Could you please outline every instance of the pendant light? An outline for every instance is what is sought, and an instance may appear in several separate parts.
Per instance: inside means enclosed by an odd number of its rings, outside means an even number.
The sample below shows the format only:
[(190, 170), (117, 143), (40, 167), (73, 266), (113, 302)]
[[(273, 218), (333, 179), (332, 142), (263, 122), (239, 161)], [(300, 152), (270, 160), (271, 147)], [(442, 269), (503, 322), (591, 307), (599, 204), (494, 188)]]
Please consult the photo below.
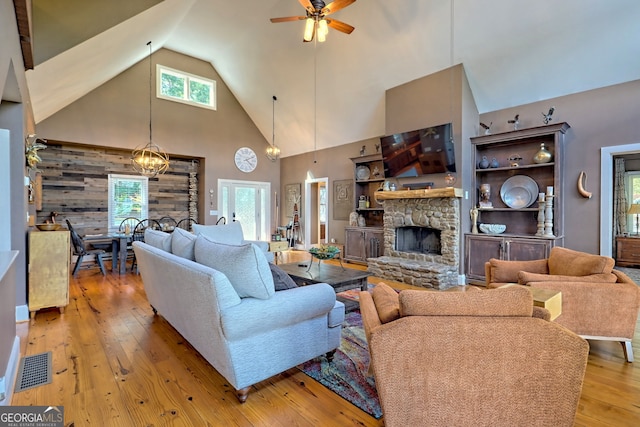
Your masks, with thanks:
[(154, 177), (165, 172), (169, 166), (169, 157), (159, 146), (153, 143), (152, 136), (152, 47), (151, 40), (147, 44), (149, 47), (149, 142), (142, 147), (136, 148), (132, 153), (132, 164), (135, 171), (146, 177)]
[(274, 162), (278, 159), (280, 154), (280, 150), (275, 144), (275, 102), (277, 101), (277, 97), (274, 94), (272, 97), (272, 141), (271, 145), (267, 148), (266, 153), (267, 158)]

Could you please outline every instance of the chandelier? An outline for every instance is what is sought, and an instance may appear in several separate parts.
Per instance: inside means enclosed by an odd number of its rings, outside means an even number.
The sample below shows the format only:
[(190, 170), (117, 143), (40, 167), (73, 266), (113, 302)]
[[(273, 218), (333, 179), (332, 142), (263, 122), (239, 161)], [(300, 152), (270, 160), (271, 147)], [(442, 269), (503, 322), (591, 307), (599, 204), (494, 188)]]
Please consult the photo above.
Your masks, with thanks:
[(275, 101), (277, 101), (277, 97), (273, 94), (272, 101), (272, 142), (266, 151), (266, 155), (273, 163), (278, 159), (280, 154), (280, 150), (275, 144)]
[(154, 177), (159, 174), (163, 174), (169, 167), (169, 157), (159, 146), (153, 143), (152, 136), (152, 49), (151, 40), (147, 44), (149, 47), (149, 142), (142, 147), (137, 147), (132, 153), (132, 164), (135, 171), (146, 177)]

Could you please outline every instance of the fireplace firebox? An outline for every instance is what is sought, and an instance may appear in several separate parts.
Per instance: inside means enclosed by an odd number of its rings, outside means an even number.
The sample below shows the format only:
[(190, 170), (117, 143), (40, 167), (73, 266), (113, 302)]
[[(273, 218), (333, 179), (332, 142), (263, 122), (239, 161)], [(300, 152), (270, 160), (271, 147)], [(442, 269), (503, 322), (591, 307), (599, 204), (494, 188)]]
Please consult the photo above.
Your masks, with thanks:
[(409, 226), (395, 228), (396, 236), (395, 247), (397, 251), (401, 252), (442, 255), (441, 248), (441, 231), (430, 227)]

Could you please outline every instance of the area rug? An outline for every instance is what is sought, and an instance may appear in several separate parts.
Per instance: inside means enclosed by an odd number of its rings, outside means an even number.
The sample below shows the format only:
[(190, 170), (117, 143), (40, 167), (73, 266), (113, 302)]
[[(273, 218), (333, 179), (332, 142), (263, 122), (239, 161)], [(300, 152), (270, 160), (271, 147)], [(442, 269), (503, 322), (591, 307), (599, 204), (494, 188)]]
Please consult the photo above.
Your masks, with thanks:
[(621, 271), (630, 277), (634, 282), (640, 286), (640, 269), (636, 268), (622, 267), (617, 266), (614, 268)]
[(332, 362), (328, 362), (325, 357), (316, 358), (298, 366), (301, 371), (364, 411), (378, 419), (383, 415), (380, 406), (373, 376), (367, 376), (369, 364), (369, 356), (367, 343), (359, 309), (346, 313), (342, 331), (342, 338), (340, 346), (336, 352)]
[[(353, 288), (355, 289), (349, 289), (345, 291), (337, 293), (336, 295), (339, 299), (343, 299), (355, 302), (359, 302), (359, 295), (362, 289), (358, 288)], [(369, 283), (368, 284), (368, 291), (371, 292), (375, 286), (375, 284)], [(358, 306), (357, 304), (356, 307)]]

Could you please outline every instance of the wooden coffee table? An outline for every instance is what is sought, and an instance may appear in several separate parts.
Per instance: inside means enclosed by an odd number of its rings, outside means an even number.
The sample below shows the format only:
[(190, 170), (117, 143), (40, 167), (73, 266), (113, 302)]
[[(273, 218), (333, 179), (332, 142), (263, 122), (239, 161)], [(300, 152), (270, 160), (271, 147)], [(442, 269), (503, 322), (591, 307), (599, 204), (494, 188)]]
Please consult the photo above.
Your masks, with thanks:
[[(525, 286), (531, 291), (533, 298), (533, 305), (536, 306), (545, 308), (550, 311), (551, 320), (555, 320), (562, 312), (562, 293), (558, 291), (548, 289), (538, 288), (531, 286)], [(501, 287), (514, 286), (522, 286), (524, 285), (512, 284), (507, 284)]]
[(310, 260), (305, 262), (280, 264), (279, 267), (289, 275), (299, 286), (303, 286), (315, 283), (327, 283), (333, 287), (336, 293), (355, 288), (366, 290), (368, 286), (367, 279), (369, 275), (367, 271), (345, 268), (322, 262), (319, 263), (315, 262), (309, 267)]

